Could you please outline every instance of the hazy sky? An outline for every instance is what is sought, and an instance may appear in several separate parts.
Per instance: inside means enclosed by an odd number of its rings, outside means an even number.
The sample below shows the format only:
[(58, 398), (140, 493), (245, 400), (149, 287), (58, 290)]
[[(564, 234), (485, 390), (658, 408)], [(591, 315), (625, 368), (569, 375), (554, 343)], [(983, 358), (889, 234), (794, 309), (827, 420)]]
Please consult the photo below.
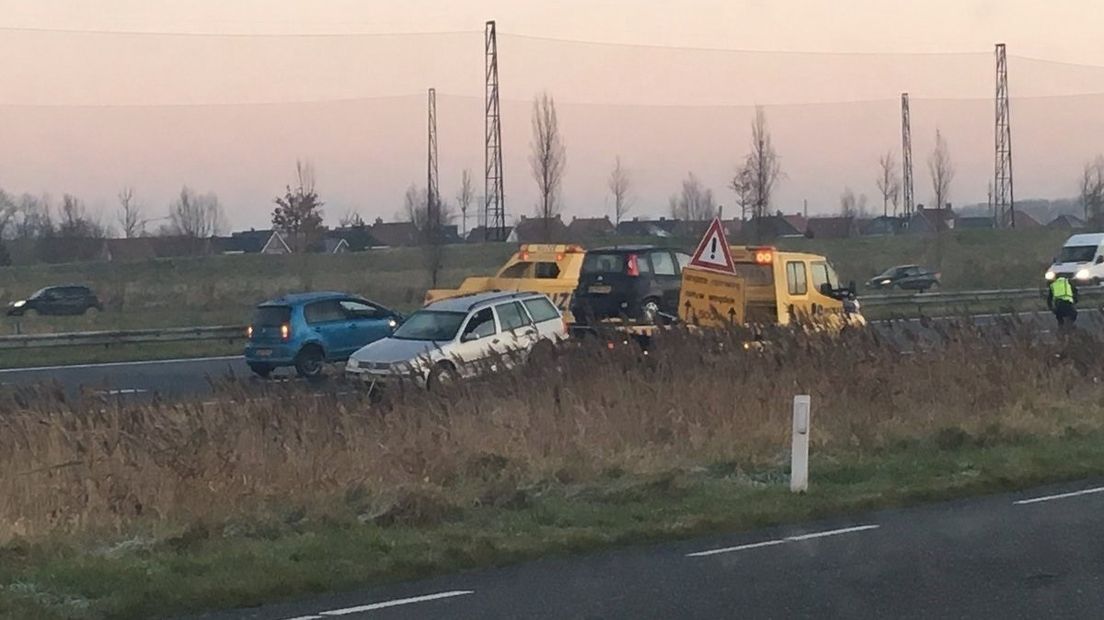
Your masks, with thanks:
[(682, 178), (691, 170), (715, 192), (720, 203), (732, 203), (726, 180), (745, 150), (753, 104), (765, 105), (787, 176), (778, 191), (778, 208), (792, 212), (808, 199), (811, 212), (832, 212), (845, 185), (880, 205), (873, 182), (878, 154), (899, 147), (898, 93), (912, 92), (916, 195), (923, 202), (930, 194), (924, 162), (939, 126), (959, 167), (951, 197), (956, 203), (982, 201), (992, 168), (992, 44), (1003, 40), (1009, 48), (1017, 192), (1020, 197), (1073, 195), (1080, 163), (1104, 147), (1104, 43), (1097, 30), (1104, 21), (1104, 2), (839, 0), (835, 2), (715, 1), (378, 1), (67, 1), (0, 2), (0, 122), (5, 138), (0, 154), (0, 185), (9, 191), (79, 195), (110, 219), (115, 191), (133, 184), (150, 217), (160, 216), (181, 184), (220, 194), (235, 226), (266, 226), (272, 197), (290, 179), (296, 157), (313, 160), (330, 222), (354, 207), (366, 218), (395, 216), (407, 184), (425, 181), (425, 87), (438, 88), (442, 192), (451, 195), (465, 166), (482, 182), (482, 25), (496, 18), (500, 34), (507, 202), (512, 214), (530, 213), (536, 195), (527, 165), (528, 100), (545, 88), (558, 100), (568, 156), (563, 205), (566, 217), (609, 213), (604, 178), (617, 154), (634, 173), (639, 214), (660, 214)]

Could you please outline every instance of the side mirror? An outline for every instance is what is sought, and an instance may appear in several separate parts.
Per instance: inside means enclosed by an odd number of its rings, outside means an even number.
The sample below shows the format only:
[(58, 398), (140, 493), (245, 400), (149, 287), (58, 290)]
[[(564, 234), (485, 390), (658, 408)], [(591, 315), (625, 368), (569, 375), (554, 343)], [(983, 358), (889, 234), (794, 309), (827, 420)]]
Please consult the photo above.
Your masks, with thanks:
[(831, 284), (826, 282), (820, 285), (819, 291), (822, 295), (829, 296), (833, 293)]
[(848, 287), (848, 291), (851, 295), (855, 295), (857, 290), (855, 281), (851, 280), (849, 283)]
[(1096, 257), (1095, 264), (1099, 264), (1104, 263), (1104, 255), (1101, 255)]
[(478, 335), (474, 332), (468, 332), (461, 335), (461, 342), (470, 342), (478, 339)]

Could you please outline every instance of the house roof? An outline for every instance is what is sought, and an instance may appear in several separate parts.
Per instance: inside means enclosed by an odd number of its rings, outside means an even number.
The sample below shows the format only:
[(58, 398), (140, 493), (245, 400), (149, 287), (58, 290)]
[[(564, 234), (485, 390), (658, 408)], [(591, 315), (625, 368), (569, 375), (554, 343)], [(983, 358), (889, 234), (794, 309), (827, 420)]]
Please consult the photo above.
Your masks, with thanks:
[(529, 218), (524, 216), (516, 225), (511, 235), (511, 240), (520, 243), (563, 241), (567, 235), (568, 231), (560, 216), (556, 216), (549, 218)]
[(412, 222), (383, 222), (378, 220), (370, 229), (371, 236), (382, 245), (394, 247), (418, 245), (419, 239), (419, 231)]
[[(477, 226), (468, 231), (465, 240), (468, 242), (482, 242), (486, 240), (486, 235), (487, 227), (483, 226)], [(504, 239), (510, 236), (514, 228), (507, 226), (504, 231)]]
[(950, 208), (936, 209), (929, 209), (918, 206), (917, 210), (910, 221), (909, 228), (913, 230), (938, 232), (949, 230), (955, 226), (956, 215)]
[(573, 217), (568, 226), (568, 232), (574, 238), (588, 238), (606, 236), (615, 233), (616, 229), (608, 216), (598, 218), (579, 218)]
[(996, 227), (992, 217), (988, 216), (966, 216), (957, 218), (955, 227), (959, 229), (992, 229)]
[(1040, 228), (1041, 224), (1032, 216), (1025, 212), (1018, 209), (1014, 211), (1014, 221), (1016, 229), (1025, 229)]
[(787, 236), (797, 236), (805, 234), (807, 232), (796, 228), (783, 216), (775, 214), (752, 219), (743, 227), (747, 230), (756, 233), (760, 237), (766, 239)]
[(1063, 228), (1072, 229), (1083, 228), (1085, 224), (1084, 220), (1075, 216), (1067, 214), (1063, 214), (1056, 217), (1045, 226), (1052, 228)]
[(794, 214), (790, 215), (781, 215), (782, 219), (794, 229), (799, 234), (805, 234), (807, 230), (807, 224), (808, 220), (801, 214)]
[(642, 220), (634, 219), (620, 222), (615, 229), (618, 235), (643, 237), (641, 236), (669, 237), (678, 220)]
[(838, 217), (822, 217), (810, 218), (807, 222), (806, 235), (813, 238), (822, 239), (836, 239), (847, 238), (856, 235), (858, 231), (856, 220), (853, 216), (840, 216)]

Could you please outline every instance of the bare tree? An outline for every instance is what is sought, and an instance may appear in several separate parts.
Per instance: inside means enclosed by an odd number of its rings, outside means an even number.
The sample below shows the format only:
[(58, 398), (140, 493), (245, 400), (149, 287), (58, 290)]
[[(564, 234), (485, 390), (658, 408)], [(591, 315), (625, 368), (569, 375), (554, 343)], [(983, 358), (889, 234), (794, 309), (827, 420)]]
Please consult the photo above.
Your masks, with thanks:
[(17, 211), (13, 231), (14, 237), (20, 239), (29, 239), (50, 236), (53, 232), (53, 223), (50, 213), (49, 201), (46, 197), (40, 198), (25, 193), (21, 195), (16, 204)]
[(429, 204), (427, 190), (411, 183), (404, 195), (403, 216), (416, 228), (418, 244), (423, 248), (426, 269), (431, 281), (432, 286), (437, 286), (439, 275), (444, 265), (444, 251), (449, 239), (447, 228), (455, 218), (454, 208), (446, 200), (434, 205)]
[(740, 216), (741, 220), (747, 220), (748, 215), (748, 211), (752, 206), (753, 178), (751, 169), (746, 165), (740, 165), (729, 184), (729, 188), (735, 192), (736, 196), (736, 203), (740, 210)]
[(56, 230), (56, 236), (63, 238), (104, 238), (106, 229), (94, 218), (89, 216), (83, 202), (73, 195), (65, 194), (59, 214), (59, 220)]
[(1104, 155), (1098, 155), (1084, 165), (1080, 190), (1080, 199), (1084, 212), (1085, 219), (1094, 228), (1100, 228), (1104, 223)]
[(622, 167), (620, 158), (618, 155), (615, 160), (615, 167), (611, 172), (607, 184), (613, 198), (614, 206), (614, 226), (618, 225), (630, 210), (633, 202), (631, 177), (628, 170)]
[(543, 219), (545, 241), (550, 235), (550, 220), (560, 212), (560, 189), (566, 165), (566, 150), (560, 135), (555, 104), (551, 96), (546, 91), (534, 99), (531, 119), (532, 131), (530, 162), (532, 173), (538, 185), (540, 197), (536, 210), (537, 216)]
[(177, 198), (170, 206), (169, 211), (170, 226), (166, 230), (175, 235), (194, 238), (205, 238), (219, 234), (225, 229), (225, 217), (220, 203), (217, 196), (212, 191), (202, 195), (197, 194), (185, 185)]
[(470, 168), (462, 170), (461, 185), (456, 197), (457, 204), (461, 213), (461, 235), (466, 237), (467, 231), (466, 227), (468, 215), (468, 211), (475, 197)]
[(927, 162), (933, 190), (933, 204), (935, 208), (942, 209), (950, 199), (950, 187), (955, 175), (955, 168), (950, 156), (947, 144), (938, 128), (936, 134), (936, 145)]
[[(746, 159), (747, 179), (750, 184), (749, 193), (751, 200), (753, 221), (757, 221), (770, 213), (770, 204), (774, 186), (784, 175), (781, 169), (780, 161), (774, 148), (763, 108), (757, 107), (752, 126), (752, 149)], [(756, 241), (762, 241), (762, 227), (756, 224), (752, 233)]]
[(357, 227), (361, 227), (366, 225), (364, 220), (356, 209), (349, 209), (339, 220), (339, 226), (343, 228)]
[(315, 186), (314, 167), (308, 162), (296, 161), (297, 185), (294, 189), (288, 185), (284, 196), (273, 199), (276, 205), (272, 215), (273, 227), (282, 232), (295, 252), (307, 252), (321, 230), (323, 217), (321, 210), (322, 203), (319, 199)]
[(15, 236), (15, 231), (18, 221), (19, 207), (13, 197), (6, 192), (0, 189), (0, 239), (7, 239)]
[(698, 221), (709, 220), (715, 216), (717, 209), (712, 190), (704, 187), (691, 171), (682, 183), (681, 192), (671, 197), (669, 201), (672, 218), (688, 221)]
[(120, 206), (116, 216), (124, 237), (128, 239), (141, 236), (143, 232), (144, 222), (142, 218), (142, 211), (140, 206), (134, 198), (134, 191), (132, 187), (126, 186), (117, 195)]
[(846, 187), (840, 197), (840, 215), (844, 217), (865, 217), (867, 214), (867, 196), (864, 194), (856, 195), (850, 187)]
[(888, 216), (890, 203), (894, 205), (893, 214), (896, 215), (901, 187), (900, 171), (896, 161), (893, 151), (888, 151), (879, 158), (879, 173), (875, 183), (883, 199), (883, 216)]

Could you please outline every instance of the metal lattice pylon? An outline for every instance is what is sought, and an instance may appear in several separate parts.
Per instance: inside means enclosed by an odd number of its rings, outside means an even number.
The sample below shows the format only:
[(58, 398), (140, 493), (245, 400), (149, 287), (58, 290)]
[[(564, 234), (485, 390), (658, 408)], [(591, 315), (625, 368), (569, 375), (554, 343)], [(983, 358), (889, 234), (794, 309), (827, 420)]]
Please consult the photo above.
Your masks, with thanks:
[(1012, 167), (1012, 152), (1006, 54), (1005, 44), (999, 42), (995, 47), (996, 65), (995, 128), (995, 160), (993, 198), (998, 227), (1015, 228), (1015, 220)]
[(484, 208), (485, 234), (484, 239), (490, 241), (505, 241), (506, 231), (503, 180), (503, 166), (499, 93), (497, 43), (495, 21), (486, 21), (485, 32), (485, 202)]
[(903, 212), (906, 219), (911, 217), (914, 209), (913, 173), (909, 101), (909, 96), (907, 92), (901, 95), (903, 173), (902, 180), (903, 202)]
[(439, 231), (439, 199), (438, 166), (435, 89), (431, 87), (428, 91), (428, 143), (427, 166), (427, 220), (426, 225), (435, 236)]

